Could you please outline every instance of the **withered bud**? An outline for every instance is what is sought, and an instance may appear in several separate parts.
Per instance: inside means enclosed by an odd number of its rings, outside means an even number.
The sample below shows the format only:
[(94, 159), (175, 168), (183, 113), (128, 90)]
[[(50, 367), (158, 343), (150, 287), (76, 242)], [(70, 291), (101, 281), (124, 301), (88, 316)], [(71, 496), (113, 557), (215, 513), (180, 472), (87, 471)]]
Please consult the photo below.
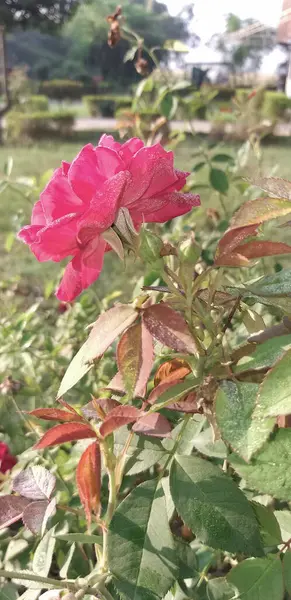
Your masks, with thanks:
[(138, 73), (143, 76), (147, 76), (149, 73), (149, 64), (147, 60), (141, 57), (139, 57), (135, 63), (135, 68), (137, 72)]
[(163, 246), (160, 251), (160, 255), (161, 257), (168, 256), (172, 255), (177, 256), (177, 250), (173, 245), (168, 242), (164, 242)]
[(115, 47), (120, 40), (121, 38), (120, 24), (119, 19), (122, 13), (122, 8), (119, 4), (119, 6), (117, 6), (115, 11), (112, 15), (108, 15), (107, 18), (108, 23), (110, 23), (110, 28), (108, 32), (108, 45), (111, 47)]
[(22, 386), (21, 382), (14, 380), (11, 376), (7, 376), (0, 385), (0, 391), (1, 395), (7, 395), (11, 393), (16, 393), (20, 390)]

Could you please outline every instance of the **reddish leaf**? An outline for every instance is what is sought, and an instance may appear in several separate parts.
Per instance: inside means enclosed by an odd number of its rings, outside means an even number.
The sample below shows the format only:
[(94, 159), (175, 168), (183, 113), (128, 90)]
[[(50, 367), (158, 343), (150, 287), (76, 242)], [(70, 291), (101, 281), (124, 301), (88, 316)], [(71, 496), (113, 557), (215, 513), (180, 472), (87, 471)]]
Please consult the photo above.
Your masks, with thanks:
[(257, 198), (257, 199), (249, 201), (243, 204), (235, 214), (231, 222), (231, 228), (236, 228), (248, 225), (257, 224), (257, 225), (267, 221), (273, 219), (287, 215), (291, 212), (291, 204), (290, 200), (277, 198)]
[(118, 372), (116, 374), (109, 383), (106, 388), (107, 390), (116, 392), (122, 395), (126, 394), (125, 393), (125, 389), (121, 374), (122, 373)]
[(249, 180), (253, 185), (258, 187), (270, 194), (275, 196), (277, 198), (285, 198), (291, 201), (291, 183), (287, 180), (280, 178), (270, 177), (256, 177)]
[(93, 400), (83, 407), (82, 411), (87, 419), (103, 420), (110, 411), (114, 408), (120, 405), (116, 400), (109, 398), (97, 398), (99, 399), (94, 398)]
[(71, 412), (65, 411), (61, 409), (55, 408), (49, 408), (47, 409), (43, 408), (39, 408), (27, 413), (38, 418), (51, 421), (52, 420), (56, 420), (66, 422), (72, 422), (83, 421), (83, 418), (76, 412)]
[(182, 382), (180, 381), (183, 381), (178, 379), (174, 379), (169, 381), (167, 380), (163, 381), (152, 390), (146, 402), (146, 403), (151, 405), (154, 404), (163, 393), (170, 388)]
[(258, 223), (241, 227), (234, 227), (227, 230), (221, 239), (217, 247), (215, 259), (219, 259), (222, 255), (226, 254), (230, 254), (235, 249), (247, 238), (251, 236), (256, 235), (258, 230)]
[(130, 306), (120, 304), (115, 306), (106, 312), (100, 315), (93, 327), (87, 340), (80, 349), (71, 362), (64, 376), (58, 393), (58, 397), (62, 396), (72, 387), (88, 372), (92, 365), (94, 360), (102, 356), (115, 339), (135, 321), (138, 316), (137, 311)]
[(249, 259), (248, 259), (244, 256), (242, 254), (236, 253), (228, 254), (226, 253), (221, 255), (216, 259), (215, 260), (215, 266), (228, 266), (239, 267), (248, 266), (250, 263)]
[(158, 369), (155, 375), (154, 382), (156, 387), (160, 383), (164, 381), (168, 381), (168, 382), (177, 380), (181, 380), (185, 378), (191, 372), (191, 368), (187, 362), (182, 359), (176, 358), (162, 364)]
[(123, 335), (118, 345), (117, 352), (117, 360), (120, 373), (126, 390), (129, 395), (144, 395), (145, 387), (151, 371), (153, 362), (153, 341), (151, 335), (141, 322), (139, 322), (128, 329)]
[(146, 308), (143, 312), (143, 318), (145, 326), (153, 337), (163, 344), (178, 352), (195, 354), (197, 351), (195, 342), (193, 339), (187, 324), (182, 316), (165, 303), (160, 303)]
[(79, 423), (63, 423), (65, 424), (58, 425), (47, 431), (38, 443), (33, 447), (36, 449), (42, 449), (47, 447), (61, 444), (67, 442), (84, 439), (97, 437), (92, 428), (85, 424)]
[(142, 417), (134, 424), (133, 429), (134, 433), (142, 434), (154, 437), (169, 437), (171, 432), (171, 426), (168, 420), (164, 416), (159, 413), (150, 413), (152, 414), (147, 414)]
[(49, 500), (54, 490), (56, 483), (56, 478), (52, 473), (42, 466), (37, 465), (33, 465), (20, 472), (13, 480), (13, 491), (17, 492), (23, 496), (32, 500)]
[(290, 414), (288, 415), (281, 415), (277, 417), (277, 421), (276, 422), (279, 428), (290, 428), (291, 426), (291, 416)]
[(144, 397), (146, 393), (146, 388), (149, 377), (152, 370), (154, 359), (154, 353), (153, 340), (152, 336), (144, 325), (144, 322), (142, 321), (141, 329), (142, 331), (141, 341), (142, 361), (141, 367), (135, 389), (135, 395), (137, 396)]
[(122, 336), (117, 347), (117, 361), (119, 370), (127, 393), (131, 396), (133, 395), (138, 378), (142, 363), (142, 343), (141, 339), (142, 335), (141, 328), (141, 324), (140, 322), (130, 327)]
[(132, 406), (126, 405), (128, 406), (119, 406), (113, 409), (107, 416), (100, 428), (100, 434), (104, 437), (110, 434), (117, 429), (132, 422), (136, 421), (141, 414), (141, 410), (138, 409)]
[(244, 256), (249, 259), (259, 258), (261, 257), (278, 255), (291, 253), (291, 246), (284, 243), (278, 242), (265, 241), (255, 240), (256, 241), (251, 241), (241, 246), (239, 246), (238, 251)]
[(49, 517), (54, 513), (56, 504), (55, 499), (50, 502), (43, 500), (32, 502), (26, 507), (23, 513), (22, 519), (24, 524), (32, 533), (37, 534), (42, 531), (44, 523), (47, 519), (48, 508), (49, 510)]
[(14, 523), (22, 518), (22, 514), (26, 507), (30, 503), (28, 499), (17, 496), (11, 495), (5, 495), (0, 497), (0, 528), (5, 528)]
[(194, 414), (203, 412), (203, 409), (200, 408), (197, 399), (197, 395), (195, 392), (191, 392), (183, 398), (166, 406), (168, 410), (183, 412), (189, 414)]
[(82, 455), (77, 468), (76, 477), (80, 499), (83, 505), (88, 523), (91, 523), (91, 512), (99, 516), (101, 508), (100, 500), (101, 480), (101, 459), (100, 448), (98, 442), (95, 442), (89, 445)]

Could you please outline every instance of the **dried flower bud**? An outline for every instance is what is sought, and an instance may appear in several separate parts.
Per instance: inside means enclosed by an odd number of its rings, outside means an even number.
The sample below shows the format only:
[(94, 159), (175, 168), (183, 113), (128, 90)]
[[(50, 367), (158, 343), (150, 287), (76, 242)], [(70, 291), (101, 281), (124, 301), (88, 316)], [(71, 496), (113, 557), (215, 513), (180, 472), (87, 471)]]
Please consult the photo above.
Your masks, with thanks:
[(107, 18), (108, 23), (110, 23), (110, 28), (108, 32), (108, 45), (111, 47), (115, 47), (120, 40), (121, 38), (120, 24), (119, 19), (122, 13), (122, 8), (119, 4), (119, 6), (117, 6), (115, 11), (112, 15), (108, 15)]
[(138, 73), (143, 76), (147, 76), (149, 73), (149, 64), (147, 60), (141, 57), (139, 57), (137, 61), (135, 63), (135, 68), (137, 72)]
[(10, 393), (16, 393), (20, 390), (22, 386), (21, 382), (14, 380), (11, 376), (7, 376), (0, 385), (0, 391), (1, 395), (7, 395)]

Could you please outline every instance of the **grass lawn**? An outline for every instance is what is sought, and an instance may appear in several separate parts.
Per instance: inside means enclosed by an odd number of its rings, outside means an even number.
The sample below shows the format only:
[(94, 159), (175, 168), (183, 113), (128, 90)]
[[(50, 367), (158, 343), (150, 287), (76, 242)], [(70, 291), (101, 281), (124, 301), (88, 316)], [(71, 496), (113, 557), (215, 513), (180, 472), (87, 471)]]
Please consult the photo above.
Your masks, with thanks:
[[(19, 192), (9, 189), (0, 195), (0, 248), (3, 279), (20, 278), (24, 283), (28, 281), (36, 286), (45, 285), (51, 278), (57, 279), (60, 272), (60, 265), (52, 263), (38, 263), (26, 246), (15, 240), (9, 253), (5, 248), (8, 233), (17, 231), (22, 224), (28, 223), (31, 210), (31, 202), (24, 199)], [(29, 147), (0, 147), (0, 174), (9, 155), (14, 158), (13, 177), (24, 177), (33, 176), (39, 179), (44, 172), (59, 166), (62, 159), (69, 161), (76, 155), (84, 143), (89, 142), (96, 144), (100, 136), (98, 132), (86, 133), (70, 142), (64, 143), (49, 142)], [(275, 175), (291, 179), (291, 140), (286, 139), (283, 144), (265, 145), (263, 152), (262, 172), (266, 175)], [(118, 274), (119, 279), (124, 281), (124, 276), (117, 258), (110, 254), (106, 259), (106, 267), (98, 284), (101, 295), (106, 290), (116, 287), (115, 275)], [(193, 156), (202, 140), (197, 137), (197, 142), (190, 145), (180, 146), (175, 153), (175, 163), (178, 168), (190, 171), (199, 158)], [(194, 219), (201, 219), (205, 209), (209, 207), (218, 207), (218, 201), (217, 194), (204, 187), (201, 191), (202, 208), (195, 212)], [(226, 199), (226, 204), (231, 202), (230, 215), (240, 200), (236, 193), (236, 197), (230, 193)], [(234, 153), (239, 146), (227, 144), (220, 145), (219, 151)], [(203, 169), (196, 174), (197, 183), (205, 183), (207, 179), (207, 169)], [(250, 175), (252, 171), (257, 172), (258, 166), (255, 161), (247, 167), (245, 174)]]

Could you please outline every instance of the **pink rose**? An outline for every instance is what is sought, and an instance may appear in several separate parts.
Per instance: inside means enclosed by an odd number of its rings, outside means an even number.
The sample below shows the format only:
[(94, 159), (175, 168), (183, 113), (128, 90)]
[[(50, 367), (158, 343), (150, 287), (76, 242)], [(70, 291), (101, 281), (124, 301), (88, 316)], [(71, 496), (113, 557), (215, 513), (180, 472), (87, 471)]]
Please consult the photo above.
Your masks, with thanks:
[(5, 474), (8, 470), (9, 472), (17, 462), (17, 458), (10, 454), (10, 452), (8, 446), (4, 442), (0, 442), (0, 473), (1, 473)]
[(72, 163), (63, 162), (61, 168), (57, 169), (33, 208), (31, 225), (23, 227), (17, 236), (29, 245), (39, 262), (51, 260), (58, 262), (69, 256), (73, 257), (66, 267), (64, 275), (56, 294), (61, 301), (67, 302), (72, 300), (97, 279), (102, 269), (104, 253), (109, 248), (102, 234), (114, 224), (121, 208), (127, 209), (136, 229), (144, 222), (164, 222), (190, 211), (192, 207), (200, 204), (200, 196), (181, 192), (189, 174), (173, 169), (173, 152), (166, 152), (159, 143), (147, 148), (139, 138), (133, 138), (123, 144), (116, 142), (112, 136), (103, 135), (96, 149), (90, 143), (84, 147)]

